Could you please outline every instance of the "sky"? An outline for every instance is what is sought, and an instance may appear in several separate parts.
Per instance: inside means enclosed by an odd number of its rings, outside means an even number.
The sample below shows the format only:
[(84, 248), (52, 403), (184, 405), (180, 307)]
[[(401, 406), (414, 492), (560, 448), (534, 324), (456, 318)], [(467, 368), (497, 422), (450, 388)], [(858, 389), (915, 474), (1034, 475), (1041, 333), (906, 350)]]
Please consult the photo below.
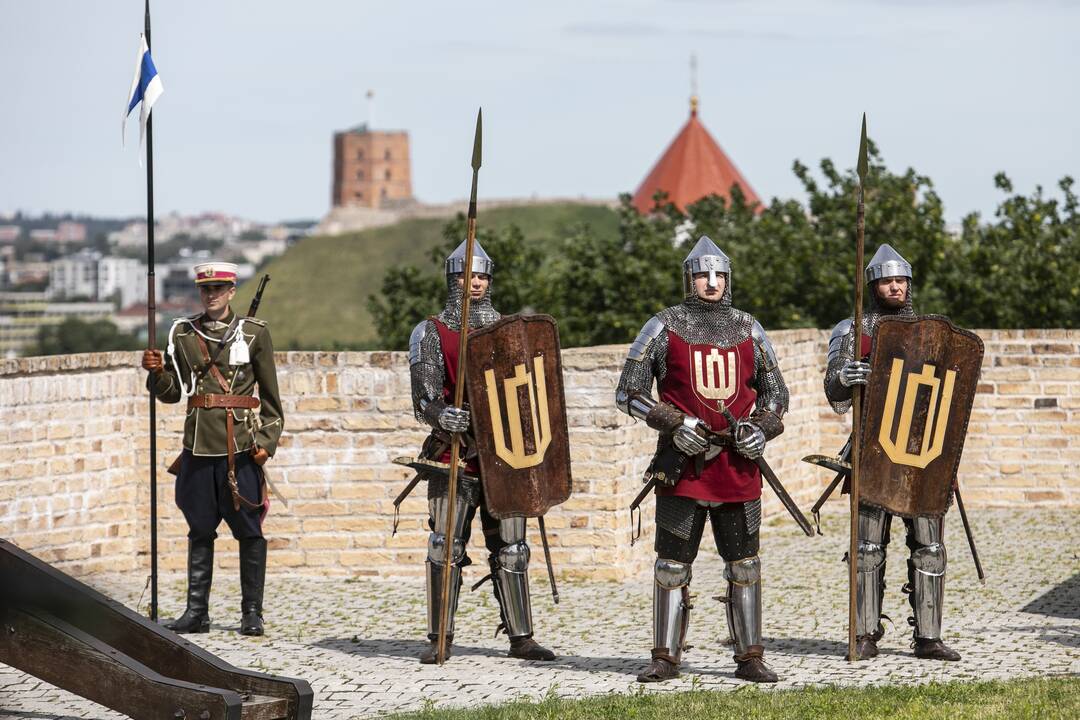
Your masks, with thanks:
[[(373, 118), (377, 129), (404, 129), (410, 132), (414, 194), (424, 202), (449, 202), (468, 196), (473, 125), (478, 106), (484, 109), (484, 162), (480, 178), (480, 197), (612, 197), (635, 188), (688, 117), (691, 53), (697, 54), (700, 117), (761, 197), (804, 197), (791, 168), (796, 158), (814, 167), (825, 156), (845, 167), (854, 166), (862, 111), (890, 169), (913, 167), (933, 180), (953, 223), (972, 210), (991, 214), (1002, 196), (993, 186), (994, 173), (1005, 170), (1020, 193), (1042, 185), (1053, 194), (1062, 175), (1080, 175), (1080, 0), (665, 0), (504, 2), (408, 2), (241, 0), (157, 0), (152, 3), (152, 52), (166, 91), (153, 111), (156, 213), (220, 211), (262, 221), (322, 217), (330, 205), (332, 134)], [(145, 214), (145, 174), (137, 160), (138, 112), (129, 123), (127, 149), (121, 150), (120, 129), (143, 20), (143, 0), (0, 0), (0, 211), (75, 212), (103, 216), (135, 216)]]

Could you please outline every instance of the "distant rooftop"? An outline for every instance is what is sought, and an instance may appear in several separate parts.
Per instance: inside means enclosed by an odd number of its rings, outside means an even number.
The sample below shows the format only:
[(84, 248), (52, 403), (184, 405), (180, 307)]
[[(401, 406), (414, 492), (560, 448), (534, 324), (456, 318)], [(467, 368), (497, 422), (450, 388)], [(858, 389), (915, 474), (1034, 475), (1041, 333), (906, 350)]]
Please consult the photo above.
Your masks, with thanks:
[(697, 96), (691, 97), (691, 110), (689, 119), (635, 192), (632, 202), (639, 212), (650, 213), (654, 206), (653, 197), (660, 189), (667, 193), (669, 201), (681, 210), (704, 197), (715, 194), (730, 200), (732, 186), (738, 184), (749, 204), (761, 202), (753, 189), (697, 117)]

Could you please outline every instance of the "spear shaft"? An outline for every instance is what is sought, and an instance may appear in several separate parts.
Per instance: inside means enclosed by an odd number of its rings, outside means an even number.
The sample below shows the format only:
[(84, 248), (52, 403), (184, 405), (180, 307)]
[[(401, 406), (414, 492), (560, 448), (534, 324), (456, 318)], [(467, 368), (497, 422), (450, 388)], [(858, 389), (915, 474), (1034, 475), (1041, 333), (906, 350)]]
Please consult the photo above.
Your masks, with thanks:
[[(859, 660), (856, 650), (857, 582), (857, 565), (859, 506), (859, 467), (861, 454), (862, 398), (862, 385), (854, 384), (852, 393), (853, 427), (851, 449), (850, 520), (850, 539), (848, 556), (849, 576), (849, 604), (848, 661)], [(853, 326), (853, 359), (861, 360), (864, 277), (863, 272), (865, 228), (864, 188), (868, 169), (867, 148), (866, 117), (864, 112), (857, 169), (859, 180), (856, 225), (855, 295)]]
[[(466, 379), (466, 358), (471, 300), (472, 263), (475, 243), (478, 174), (481, 163), (482, 111), (478, 111), (472, 159), (472, 183), (468, 210), (466, 243), (463, 276), (461, 313), (454, 400), (454, 407), (461, 408), (463, 404)], [(445, 551), (436, 660), (440, 666), (445, 662), (447, 633), (450, 614), (449, 600), (454, 552), (455, 513), (458, 474), (461, 449), (461, 433), (453, 433), (452, 438), (446, 518), (444, 527)]]

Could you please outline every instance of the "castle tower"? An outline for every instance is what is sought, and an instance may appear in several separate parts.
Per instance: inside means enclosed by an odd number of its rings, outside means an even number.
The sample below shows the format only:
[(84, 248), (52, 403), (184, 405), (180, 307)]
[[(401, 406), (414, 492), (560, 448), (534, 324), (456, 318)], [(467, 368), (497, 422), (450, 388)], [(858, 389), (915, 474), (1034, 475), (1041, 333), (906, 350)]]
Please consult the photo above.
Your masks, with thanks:
[(408, 132), (402, 131), (374, 131), (364, 124), (350, 130), (334, 133), (334, 145), (332, 207), (356, 206), (374, 208), (398, 205), (412, 201), (411, 173)]
[(756, 193), (699, 120), (697, 111), (698, 99), (695, 92), (691, 97), (690, 115), (689, 119), (634, 193), (632, 204), (643, 214), (651, 212), (654, 207), (653, 197), (659, 189), (668, 193), (668, 200), (681, 210), (704, 197), (715, 194), (730, 200), (732, 186), (738, 184), (749, 205), (760, 201)]

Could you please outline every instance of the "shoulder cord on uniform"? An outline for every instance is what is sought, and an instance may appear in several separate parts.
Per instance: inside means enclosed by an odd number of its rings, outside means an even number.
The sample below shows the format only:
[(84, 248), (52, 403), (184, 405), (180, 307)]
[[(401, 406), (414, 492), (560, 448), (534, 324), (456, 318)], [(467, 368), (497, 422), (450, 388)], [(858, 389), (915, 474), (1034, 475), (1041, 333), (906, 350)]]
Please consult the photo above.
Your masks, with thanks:
[(179, 325), (188, 319), (175, 319), (170, 329), (167, 348), (167, 354), (171, 359), (180, 386), (181, 400), (186, 399), (193, 395), (195, 390), (195, 374), (193, 370), (190, 374), (190, 390), (185, 386), (176, 355), (176, 348), (174, 338), (176, 330)]

